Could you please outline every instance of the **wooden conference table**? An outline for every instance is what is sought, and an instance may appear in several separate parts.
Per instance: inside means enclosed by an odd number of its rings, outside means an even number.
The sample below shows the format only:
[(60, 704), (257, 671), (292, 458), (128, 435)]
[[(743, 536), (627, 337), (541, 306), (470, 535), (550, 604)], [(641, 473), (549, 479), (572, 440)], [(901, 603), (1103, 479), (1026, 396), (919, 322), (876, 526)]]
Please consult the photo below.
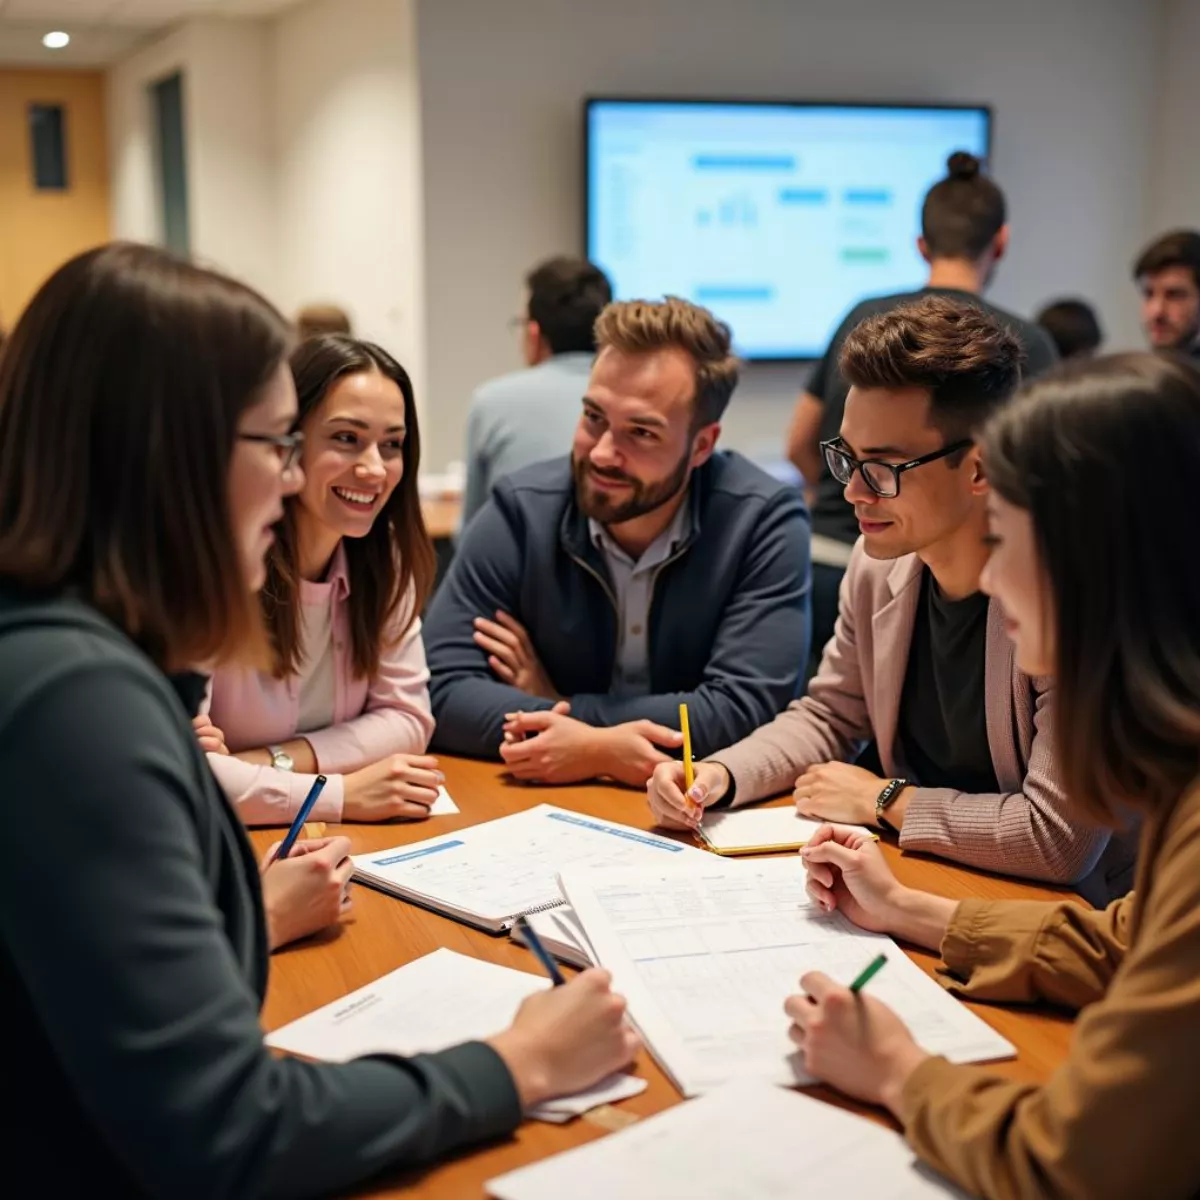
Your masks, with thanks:
[[(441, 946), (524, 971), (540, 973), (531, 954), (504, 938), (496, 938), (358, 885), (353, 914), (337, 929), (275, 955), (264, 1013), (265, 1027), (273, 1030)], [(553, 788), (529, 788), (507, 778), (499, 765), (442, 758), (447, 787), (462, 813), (417, 824), (327, 826), (324, 833), (346, 833), (356, 854), (417, 841), (544, 802), (644, 829), (652, 828), (643, 793), (602, 785)], [(445, 1200), (484, 1196), (483, 1182), (511, 1169), (605, 1135), (606, 1130), (586, 1117), (561, 1126), (527, 1121), (511, 1140), (479, 1149), (423, 1171), (395, 1175), (357, 1194)], [(1066, 1057), (1071, 1020), (1048, 1010), (971, 1007), (1019, 1049), (1018, 1059), (996, 1065), (997, 1070), (1014, 1079), (1041, 1081)], [(1064, 893), (900, 853), (893, 844), (883, 847), (901, 882), (954, 897), (1057, 899)], [(645, 1051), (634, 1068), (650, 1082), (645, 1093), (617, 1105), (619, 1111), (648, 1117), (681, 1101), (680, 1096)], [(255, 830), (252, 836), (260, 852), (279, 839), (278, 830)], [(884, 1120), (880, 1114), (860, 1108), (820, 1087), (811, 1093)], [(931, 974), (936, 957), (912, 950), (909, 955)]]

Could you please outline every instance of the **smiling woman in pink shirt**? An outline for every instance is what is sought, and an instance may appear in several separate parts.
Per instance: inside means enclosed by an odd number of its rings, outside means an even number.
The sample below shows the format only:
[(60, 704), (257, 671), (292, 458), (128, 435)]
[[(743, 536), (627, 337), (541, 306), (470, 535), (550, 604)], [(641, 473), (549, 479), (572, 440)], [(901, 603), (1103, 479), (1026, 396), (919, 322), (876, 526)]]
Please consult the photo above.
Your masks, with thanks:
[(196, 720), (197, 732), (221, 783), (247, 825), (287, 824), (299, 808), (317, 771), (329, 781), (312, 814), (315, 821), (374, 821), (426, 817), (442, 780), (435, 759), (424, 754), (433, 730), (419, 615), (433, 583), (436, 560), (423, 523), (417, 490), (419, 441), (412, 383), (403, 367), (379, 346), (338, 334), (305, 341), (290, 360), (298, 394), (304, 486), (289, 502), (268, 561), (268, 578), (261, 596), (274, 664), (271, 671), (226, 666), (214, 673), (207, 712)]

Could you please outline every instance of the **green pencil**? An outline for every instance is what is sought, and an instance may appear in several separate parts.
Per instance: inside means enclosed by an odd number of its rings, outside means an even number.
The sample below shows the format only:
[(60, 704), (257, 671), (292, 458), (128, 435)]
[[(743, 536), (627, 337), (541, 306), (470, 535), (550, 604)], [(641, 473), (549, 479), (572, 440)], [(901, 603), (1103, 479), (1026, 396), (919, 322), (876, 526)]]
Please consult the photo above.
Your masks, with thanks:
[(853, 982), (849, 986), (849, 990), (853, 993), (858, 993), (882, 968), (887, 963), (886, 955), (880, 953), (873, 961), (868, 964)]

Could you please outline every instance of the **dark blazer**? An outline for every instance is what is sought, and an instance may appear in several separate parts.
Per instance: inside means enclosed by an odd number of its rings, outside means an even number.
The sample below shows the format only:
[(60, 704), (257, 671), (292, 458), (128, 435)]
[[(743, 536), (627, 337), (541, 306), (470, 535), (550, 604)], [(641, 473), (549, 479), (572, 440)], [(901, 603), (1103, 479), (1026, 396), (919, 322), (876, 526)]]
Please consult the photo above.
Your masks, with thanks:
[(571, 715), (591, 725), (606, 726), (643, 718), (677, 728), (679, 703), (687, 702), (694, 749), (700, 756), (743, 737), (771, 719), (798, 694), (809, 649), (810, 529), (803, 497), (736, 453), (718, 453), (692, 475), (685, 541), (660, 569), (654, 581), (648, 635), (650, 696), (624, 697), (609, 695), (617, 647), (616, 602), (604, 557), (589, 537), (588, 522), (576, 505), (569, 457), (533, 465), (498, 482), (489, 501), (464, 532), (448, 574), (430, 606), (424, 628), (436, 728), (432, 745), (444, 752), (496, 757), (507, 712), (551, 707), (551, 701), (530, 697), (495, 678), (473, 637), (473, 619), (503, 610), (525, 625), (541, 663), (559, 693), (571, 701)]
[(520, 1120), (519, 1100), (506, 1066), (489, 1047), (478, 1043), (407, 1060), (379, 1057), (334, 1066), (274, 1058), (264, 1047), (258, 1014), (268, 975), (268, 952), (257, 865), (243, 830), (215, 782), (190, 728), (206, 681), (196, 674), (168, 681), (131, 642), (90, 608), (67, 598), (34, 603), (0, 591), (0, 795), (10, 835), (0, 880), (0, 1024), (7, 1031), (4, 1071), (13, 1099), (0, 1129), (0, 1158), (36, 1163), (37, 1189), (48, 1195), (145, 1195), (181, 1197), (312, 1196), (344, 1189), (390, 1165), (421, 1164), (464, 1144), (510, 1132)]

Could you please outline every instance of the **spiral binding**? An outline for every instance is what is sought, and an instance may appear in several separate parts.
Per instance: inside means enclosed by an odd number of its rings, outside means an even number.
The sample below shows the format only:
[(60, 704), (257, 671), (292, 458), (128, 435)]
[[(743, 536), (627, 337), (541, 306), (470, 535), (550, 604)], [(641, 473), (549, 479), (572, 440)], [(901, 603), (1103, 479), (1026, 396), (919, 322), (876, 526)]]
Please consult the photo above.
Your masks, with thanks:
[(502, 923), (501, 928), (505, 931), (511, 931), (517, 921), (521, 918), (550, 910), (557, 907), (564, 907), (568, 904), (566, 900), (561, 898), (531, 907), (509, 917)]

